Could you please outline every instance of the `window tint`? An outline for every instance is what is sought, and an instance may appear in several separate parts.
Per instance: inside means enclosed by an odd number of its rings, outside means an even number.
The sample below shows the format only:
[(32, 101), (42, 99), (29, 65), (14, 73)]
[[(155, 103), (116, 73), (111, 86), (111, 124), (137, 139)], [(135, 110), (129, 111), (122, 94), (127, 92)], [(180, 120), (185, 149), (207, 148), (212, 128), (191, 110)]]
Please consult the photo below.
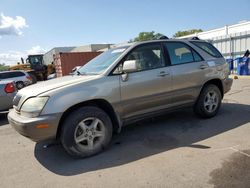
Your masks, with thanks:
[(12, 78), (16, 77), (16, 76), (15, 72), (8, 72), (10, 73), (6, 73), (5, 77), (8, 78)]
[(201, 42), (195, 41), (195, 42), (193, 41), (192, 43), (206, 52), (214, 57), (222, 57), (221, 53), (211, 44), (206, 42)]
[(24, 76), (26, 75), (22, 72), (15, 72), (16, 74), (15, 73), (16, 77), (22, 76)]
[(172, 66), (173, 65), (181, 64), (186, 63), (193, 62), (195, 61), (191, 50), (190, 47), (183, 43), (175, 42), (169, 42), (164, 44), (166, 45), (170, 58)]
[(25, 76), (25, 74), (21, 72), (8, 72), (4, 73), (1, 73), (0, 76), (1, 79), (5, 79), (12, 78), (16, 77)]
[(14, 77), (17, 77), (24, 76), (26, 75), (22, 72), (14, 72), (12, 73)]
[(1, 73), (1, 78), (4, 79), (10, 78), (10, 74), (8, 73)]
[(150, 45), (145, 45), (137, 48), (134, 50), (126, 57), (125, 61), (130, 60), (135, 60), (138, 68), (138, 71), (146, 70), (163, 67), (165, 66), (162, 50), (160, 44), (148, 44)]
[(199, 54), (193, 50), (192, 51), (194, 58), (194, 60), (198, 62), (199, 61), (203, 61), (203, 60)]

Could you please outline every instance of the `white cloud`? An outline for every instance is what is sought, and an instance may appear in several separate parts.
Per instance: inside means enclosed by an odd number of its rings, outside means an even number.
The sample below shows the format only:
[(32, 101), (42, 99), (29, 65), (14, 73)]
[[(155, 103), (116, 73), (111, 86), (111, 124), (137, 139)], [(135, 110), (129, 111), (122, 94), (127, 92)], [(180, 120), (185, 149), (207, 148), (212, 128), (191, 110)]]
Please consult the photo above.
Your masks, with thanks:
[(17, 16), (14, 18), (7, 16), (6, 16), (2, 13), (1, 12), (0, 19), (0, 38), (4, 35), (14, 35), (19, 36), (17, 35), (22, 35), (22, 29), (29, 26), (26, 23), (26, 22), (25, 18), (21, 17), (22, 16)]
[(1, 65), (3, 63), (7, 65), (13, 65), (18, 63), (16, 62), (21, 62), (21, 57), (25, 59), (24, 60), (26, 59), (28, 55), (40, 54), (44, 54), (46, 51), (46, 50), (42, 48), (38, 45), (36, 46), (35, 46), (28, 50), (23, 52), (14, 51), (10, 51), (5, 53), (0, 53), (0, 61)]
[(30, 55), (38, 54), (42, 54), (46, 52), (46, 50), (42, 48), (38, 45), (33, 47), (29, 50), (27, 50), (27, 53)]
[(26, 54), (21, 52), (9, 51), (11, 52), (4, 53), (0, 53), (0, 61), (1, 65), (3, 63), (9, 65), (14, 64), (18, 64), (16, 63), (21, 61), (21, 57), (25, 57), (26, 55)]

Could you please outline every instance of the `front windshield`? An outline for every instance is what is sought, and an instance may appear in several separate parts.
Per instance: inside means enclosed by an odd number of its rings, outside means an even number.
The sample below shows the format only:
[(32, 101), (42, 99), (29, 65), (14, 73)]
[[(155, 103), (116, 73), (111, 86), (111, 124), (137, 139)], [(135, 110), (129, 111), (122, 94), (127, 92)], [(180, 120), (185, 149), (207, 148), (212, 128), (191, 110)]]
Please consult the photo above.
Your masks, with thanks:
[(31, 65), (39, 65), (37, 64), (42, 65), (43, 57), (39, 55), (37, 56), (33, 56), (29, 57), (29, 61)]
[(79, 74), (100, 74), (104, 72), (114, 61), (118, 59), (118, 58), (126, 49), (126, 47), (121, 48), (111, 49), (105, 52), (93, 59), (83, 66), (76, 72)]

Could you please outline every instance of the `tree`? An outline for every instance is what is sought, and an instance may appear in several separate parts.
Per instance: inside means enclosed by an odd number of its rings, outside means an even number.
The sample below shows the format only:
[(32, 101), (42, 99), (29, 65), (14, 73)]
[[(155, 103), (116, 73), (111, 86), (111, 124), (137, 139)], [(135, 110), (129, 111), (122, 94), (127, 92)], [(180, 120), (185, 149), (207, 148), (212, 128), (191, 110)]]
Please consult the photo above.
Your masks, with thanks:
[(7, 66), (3, 63), (2, 65), (0, 62), (0, 71), (7, 71), (9, 68), (9, 66)]
[(160, 33), (156, 33), (153, 31), (149, 32), (140, 32), (138, 35), (138, 36), (128, 42), (137, 42), (151, 40), (158, 38), (161, 36), (162, 36), (164, 35)]
[(193, 29), (189, 30), (181, 31), (176, 32), (173, 36), (173, 37), (177, 38), (175, 37), (180, 37), (192, 34), (201, 32), (204, 30), (200, 29)]

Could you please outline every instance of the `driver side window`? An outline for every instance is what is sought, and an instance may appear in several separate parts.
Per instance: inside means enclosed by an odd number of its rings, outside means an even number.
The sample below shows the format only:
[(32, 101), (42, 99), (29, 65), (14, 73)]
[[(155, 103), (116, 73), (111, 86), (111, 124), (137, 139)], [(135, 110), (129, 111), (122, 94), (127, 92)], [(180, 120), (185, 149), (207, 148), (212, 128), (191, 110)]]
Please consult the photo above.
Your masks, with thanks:
[(131, 60), (135, 60), (137, 65), (137, 71), (140, 71), (153, 69), (163, 67), (165, 66), (163, 54), (160, 44), (151, 44), (147, 45), (144, 45), (140, 47), (138, 47), (128, 54), (128, 55), (125, 60), (126, 61)]

